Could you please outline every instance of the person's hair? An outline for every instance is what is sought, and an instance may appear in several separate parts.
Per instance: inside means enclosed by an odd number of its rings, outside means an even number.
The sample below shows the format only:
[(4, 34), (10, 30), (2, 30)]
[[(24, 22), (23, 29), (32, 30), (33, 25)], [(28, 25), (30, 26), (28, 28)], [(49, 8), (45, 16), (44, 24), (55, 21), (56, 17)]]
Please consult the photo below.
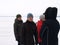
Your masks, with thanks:
[(41, 15), (40, 18), (41, 19), (45, 18), (45, 15)]
[(17, 14), (16, 17), (17, 18), (22, 17), (21, 14)]

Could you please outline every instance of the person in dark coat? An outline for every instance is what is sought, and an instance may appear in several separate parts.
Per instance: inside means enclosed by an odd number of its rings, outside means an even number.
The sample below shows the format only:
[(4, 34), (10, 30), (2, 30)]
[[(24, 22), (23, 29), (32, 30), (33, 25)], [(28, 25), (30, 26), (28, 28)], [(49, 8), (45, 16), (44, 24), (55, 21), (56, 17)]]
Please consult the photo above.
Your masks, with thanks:
[(45, 18), (46, 20), (43, 25), (41, 29), (40, 36), (42, 39), (42, 44), (40, 45), (58, 45), (58, 37), (59, 27), (59, 23), (56, 18), (57, 16), (57, 8), (56, 7), (50, 8), (52, 7), (49, 7), (44, 14), (45, 14)]
[(34, 45), (34, 37), (37, 45), (37, 29), (36, 25), (33, 21), (33, 16), (30, 12), (27, 16), (27, 20), (23, 25), (23, 37), (24, 45)]
[(59, 25), (59, 30), (60, 28), (60, 23)]
[(17, 42), (18, 40), (18, 45), (21, 45), (22, 41), (22, 32), (23, 22), (21, 18), (21, 15), (19, 14), (17, 14), (14, 25), (14, 32), (16, 40)]

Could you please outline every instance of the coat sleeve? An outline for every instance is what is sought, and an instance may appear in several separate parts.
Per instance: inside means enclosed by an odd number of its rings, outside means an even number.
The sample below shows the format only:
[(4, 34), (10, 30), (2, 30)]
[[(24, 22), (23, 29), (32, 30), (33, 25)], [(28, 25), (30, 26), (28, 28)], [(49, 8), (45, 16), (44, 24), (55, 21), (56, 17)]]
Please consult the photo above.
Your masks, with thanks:
[(18, 28), (17, 30), (17, 25), (18, 24), (14, 23), (14, 34), (17, 42), (18, 40), (18, 30), (17, 32)]
[(25, 30), (25, 24), (23, 24), (22, 33), (22, 44), (24, 44), (25, 40), (25, 32), (26, 28)]
[(42, 36), (43, 37), (45, 31), (47, 30), (47, 26), (46, 23), (44, 23), (41, 28), (40, 36), (42, 40)]
[(38, 34), (36, 25), (35, 23), (35, 27), (34, 34), (36, 43), (38, 43)]

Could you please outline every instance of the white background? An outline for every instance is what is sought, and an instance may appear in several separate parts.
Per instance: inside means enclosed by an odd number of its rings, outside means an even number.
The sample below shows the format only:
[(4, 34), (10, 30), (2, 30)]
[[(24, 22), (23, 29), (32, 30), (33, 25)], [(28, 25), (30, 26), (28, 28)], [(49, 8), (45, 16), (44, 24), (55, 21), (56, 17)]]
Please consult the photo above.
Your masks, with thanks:
[[(34, 16), (34, 22), (37, 22), (39, 18), (39, 16), (45, 12), (46, 8), (51, 7), (49, 6), (53, 7), (57, 7), (58, 9), (58, 16), (60, 16), (60, 0), (0, 0), (0, 45), (17, 45), (17, 41), (16, 43), (13, 30), (13, 25), (16, 14), (18, 14), (18, 13), (22, 15), (22, 18), (24, 22), (26, 21), (26, 17), (28, 13), (32, 13)], [(59, 41), (59, 45), (60, 45), (60, 32), (58, 35), (59, 40), (57, 41)], [(60, 17), (57, 17), (57, 18), (59, 21), (60, 23)]]

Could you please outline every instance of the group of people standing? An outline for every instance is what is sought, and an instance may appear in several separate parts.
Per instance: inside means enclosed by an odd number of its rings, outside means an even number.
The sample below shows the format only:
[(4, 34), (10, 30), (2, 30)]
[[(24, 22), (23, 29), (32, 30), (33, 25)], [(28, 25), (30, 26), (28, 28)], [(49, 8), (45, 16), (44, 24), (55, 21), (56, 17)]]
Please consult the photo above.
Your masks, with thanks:
[(19, 14), (17, 14), (14, 25), (14, 32), (16, 40), (17, 42), (18, 40), (18, 45), (39, 45), (37, 44), (42, 45), (58, 45), (58, 37), (59, 27), (59, 23), (56, 18), (57, 16), (57, 8), (55, 7), (48, 7), (45, 12), (46, 13), (42, 13), (44, 14), (39, 17), (40, 19), (36, 24), (33, 20), (33, 17), (34, 19), (33, 14), (29, 13), (27, 16), (27, 18), (26, 22), (23, 23), (22, 16)]

